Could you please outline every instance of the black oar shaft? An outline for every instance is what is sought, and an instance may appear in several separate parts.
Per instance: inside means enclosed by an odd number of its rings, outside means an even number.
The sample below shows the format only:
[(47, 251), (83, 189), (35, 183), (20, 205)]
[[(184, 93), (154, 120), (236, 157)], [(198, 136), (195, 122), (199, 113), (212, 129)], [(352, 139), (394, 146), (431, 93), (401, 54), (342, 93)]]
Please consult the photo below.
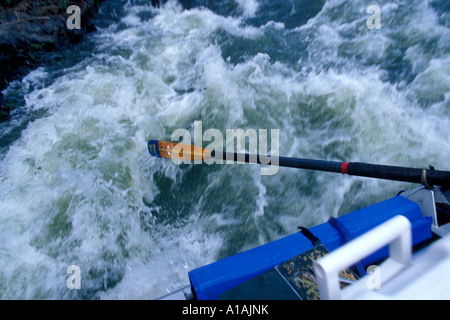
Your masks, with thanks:
[(379, 165), (355, 162), (345, 162), (305, 159), (298, 158), (280, 157), (276, 158), (272, 157), (237, 153), (214, 153), (213, 151), (212, 156), (217, 159), (227, 160), (250, 163), (261, 164), (277, 165), (281, 167), (287, 167), (346, 174), (354, 176), (366, 177), (405, 182), (418, 183), (428, 186), (436, 185), (439, 186), (450, 186), (450, 172), (426, 169), (422, 169), (402, 167), (395, 166)]
[(350, 175), (360, 176), (383, 179), (416, 183), (420, 183), (425, 185), (450, 186), (450, 172), (426, 169), (422, 169), (402, 167), (359, 163), (348, 163), (347, 173)]
[(277, 165), (281, 167), (285, 167), (305, 169), (341, 173), (342, 171), (342, 162), (327, 161), (296, 158), (284, 157), (274, 157), (258, 155), (254, 155), (239, 153), (223, 153), (219, 152), (215, 153), (213, 150), (212, 156), (217, 159), (227, 160), (232, 161), (268, 165)]

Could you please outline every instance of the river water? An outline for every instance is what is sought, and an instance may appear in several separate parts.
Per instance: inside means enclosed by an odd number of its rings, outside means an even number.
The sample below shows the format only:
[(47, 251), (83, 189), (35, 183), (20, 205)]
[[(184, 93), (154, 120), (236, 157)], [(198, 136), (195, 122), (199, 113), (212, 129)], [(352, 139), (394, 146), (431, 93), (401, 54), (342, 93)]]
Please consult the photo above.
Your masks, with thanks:
[[(379, 1), (381, 29), (369, 28), (366, 23), (373, 14), (366, 11), (373, 1), (324, 0), (320, 1), (253, 0), (169, 2), (157, 10), (144, 1), (107, 0), (102, 2), (96, 22), (98, 31), (87, 36), (75, 47), (51, 55), (52, 61), (12, 84), (4, 91), (5, 99), (18, 105), (10, 120), (0, 125), (0, 299), (118, 299), (155, 298), (189, 284), (188, 271), (219, 259), (296, 232), (296, 226), (311, 226), (392, 196), (402, 189), (416, 187), (409, 184), (285, 168), (270, 176), (261, 175), (257, 165), (176, 165), (169, 160), (150, 158), (146, 144), (149, 139), (169, 140), (175, 129), (193, 130), (194, 121), (202, 121), (203, 129), (216, 128), (225, 134), (226, 129), (279, 129), (279, 153), (284, 156), (418, 167), (432, 165), (441, 170), (450, 170), (450, 13), (448, 1)], [(72, 265), (77, 266), (81, 289), (73, 289), (70, 284)]]

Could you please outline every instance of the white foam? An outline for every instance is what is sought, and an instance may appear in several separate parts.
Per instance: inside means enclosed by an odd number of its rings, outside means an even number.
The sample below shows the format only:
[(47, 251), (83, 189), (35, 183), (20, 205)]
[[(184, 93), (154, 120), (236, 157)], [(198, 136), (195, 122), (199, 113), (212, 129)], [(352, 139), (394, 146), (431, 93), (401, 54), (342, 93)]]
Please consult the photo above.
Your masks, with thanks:
[[(396, 84), (383, 81), (383, 71), (376, 66), (361, 66), (360, 62), (379, 61), (388, 55), (392, 40), (387, 32), (355, 34), (350, 43), (345, 34), (365, 20), (354, 13), (365, 12), (356, 4), (350, 17), (336, 18), (332, 13), (343, 1), (327, 1), (321, 13), (303, 26), (292, 30), (308, 37), (309, 58), (299, 64), (306, 70), (301, 72), (262, 51), (235, 65), (223, 58), (220, 46), (214, 42), (214, 34), (219, 31), (245, 39), (263, 39), (266, 28), (285, 29), (282, 24), (268, 23), (260, 28), (246, 26), (241, 18), (222, 17), (206, 9), (183, 10), (172, 0), (154, 18), (142, 24), (137, 18), (138, 7), (128, 6), (124, 29), (116, 32), (114, 27), (102, 30), (95, 36), (99, 43), (95, 53), (47, 86), (38, 85), (50, 75), (41, 69), (30, 74), (22, 84), (32, 91), (26, 95), (26, 107), (31, 112), (47, 111), (43, 117), (30, 123), (0, 161), (0, 280), (6, 279), (8, 288), (0, 290), (0, 298), (79, 298), (65, 287), (65, 268), (70, 264), (80, 264), (83, 272), (100, 273), (97, 279), (85, 278), (85, 287), (98, 292), (92, 296), (109, 299), (154, 298), (188, 284), (187, 271), (215, 260), (228, 238), (249, 236), (243, 248), (266, 242), (293, 232), (298, 225), (312, 226), (340, 214), (355, 202), (382, 198), (395, 191), (397, 184), (282, 168), (274, 177), (260, 177), (258, 168), (230, 167), (212, 168), (205, 185), (191, 188), (203, 188), (199, 199), (193, 199), (192, 212), (172, 226), (156, 223), (156, 216), (165, 214), (164, 207), (155, 203), (162, 192), (175, 192), (158, 188), (158, 174), (177, 186), (191, 169), (150, 158), (146, 149), (146, 140), (167, 138), (175, 128), (188, 128), (196, 120), (207, 119), (221, 131), (229, 128), (280, 129), (280, 153), (285, 156), (423, 166), (434, 164), (440, 169), (450, 169), (449, 120), (447, 114), (450, 99), (449, 58), (434, 56), (419, 46), (411, 46), (405, 54), (418, 77), (399, 89)], [(246, 223), (259, 233), (248, 236), (220, 232), (228, 226), (241, 226)], [(246, 18), (258, 15), (257, 1), (238, 1)], [(244, 210), (238, 210), (235, 203), (226, 203), (213, 193), (225, 190), (228, 201), (249, 201)], [(441, 28), (433, 31), (440, 37), (439, 45), (444, 48), (447, 31)], [(358, 60), (342, 55), (344, 45), (362, 58)], [(430, 18), (422, 31), (428, 33), (437, 22)], [(130, 55), (109, 54), (123, 48), (130, 50)], [(119, 277), (113, 288), (105, 288), (115, 275)], [(238, 199), (239, 192), (249, 191), (246, 199)], [(217, 199), (217, 211), (207, 201)], [(149, 230), (144, 230), (141, 219), (146, 223)]]
[(241, 8), (243, 9), (243, 16), (246, 17), (254, 17), (259, 7), (259, 3), (255, 0), (236, 0)]

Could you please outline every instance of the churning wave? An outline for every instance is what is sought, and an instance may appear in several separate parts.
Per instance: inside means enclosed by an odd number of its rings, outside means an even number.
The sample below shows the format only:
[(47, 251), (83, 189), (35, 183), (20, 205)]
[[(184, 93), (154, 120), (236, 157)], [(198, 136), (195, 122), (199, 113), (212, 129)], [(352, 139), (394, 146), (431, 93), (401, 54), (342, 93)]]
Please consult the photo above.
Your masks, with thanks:
[[(450, 22), (446, 1), (378, 1), (381, 11), (381, 30), (371, 30), (366, 27), (368, 1), (276, 1), (239, 0), (233, 1), (191, 1), (182, 5), (172, 0), (157, 10), (143, 1), (105, 1), (101, 9), (97, 32), (89, 36), (74, 53), (69, 50), (59, 65), (39, 68), (6, 89), (5, 96), (25, 98), (9, 122), (1, 124), (0, 211), (0, 298), (5, 299), (106, 299), (155, 298), (188, 284), (187, 272), (192, 269), (294, 232), (298, 225), (310, 226), (391, 196), (410, 185), (398, 183), (281, 168), (276, 176), (261, 176), (256, 165), (175, 165), (171, 162), (150, 158), (145, 146), (148, 139), (170, 140), (171, 133), (178, 128), (191, 130), (195, 120), (202, 121), (204, 129), (280, 129), (280, 153), (285, 156), (423, 167), (430, 165), (449, 171), (450, 155)], [(67, 268), (75, 264), (81, 269), (81, 290), (67, 288)]]

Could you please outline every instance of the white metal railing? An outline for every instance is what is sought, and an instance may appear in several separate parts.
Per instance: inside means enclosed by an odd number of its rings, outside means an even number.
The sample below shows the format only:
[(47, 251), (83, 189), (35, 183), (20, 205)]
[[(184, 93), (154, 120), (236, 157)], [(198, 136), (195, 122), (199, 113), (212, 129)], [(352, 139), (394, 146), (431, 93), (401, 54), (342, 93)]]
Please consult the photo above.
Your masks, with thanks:
[(352, 265), (376, 251), (389, 244), (390, 252), (390, 257), (380, 265), (380, 274), (382, 274), (381, 284), (388, 281), (411, 263), (412, 249), (412, 244), (411, 225), (409, 221), (406, 217), (399, 215), (387, 221), (316, 261), (314, 265), (314, 269), (320, 293), (321, 299), (330, 300), (345, 299), (347, 291), (351, 291), (350, 287), (365, 285), (361, 280), (345, 289), (341, 290), (339, 280), (339, 273), (346, 268)]

